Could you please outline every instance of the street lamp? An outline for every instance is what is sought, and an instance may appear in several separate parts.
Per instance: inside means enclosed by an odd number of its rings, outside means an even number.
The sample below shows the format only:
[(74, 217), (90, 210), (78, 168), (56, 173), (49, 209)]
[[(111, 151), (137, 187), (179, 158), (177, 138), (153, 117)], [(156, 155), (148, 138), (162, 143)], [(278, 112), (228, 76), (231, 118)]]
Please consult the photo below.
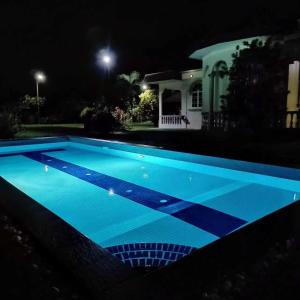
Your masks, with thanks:
[(108, 49), (101, 49), (96, 53), (96, 57), (97, 65), (105, 69), (108, 77), (109, 77), (109, 73), (112, 67), (114, 66), (116, 58), (115, 57), (114, 53)]
[(109, 66), (111, 62), (111, 57), (107, 54), (103, 56), (102, 59), (102, 60), (107, 67), (109, 67)]
[(36, 83), (36, 96), (38, 112), (38, 123), (40, 123), (40, 110), (39, 93), (39, 83), (44, 83), (46, 81), (46, 77), (44, 73), (39, 71), (35, 73), (34, 76)]
[(145, 84), (142, 84), (142, 88), (145, 92), (148, 88), (147, 84), (143, 83)]

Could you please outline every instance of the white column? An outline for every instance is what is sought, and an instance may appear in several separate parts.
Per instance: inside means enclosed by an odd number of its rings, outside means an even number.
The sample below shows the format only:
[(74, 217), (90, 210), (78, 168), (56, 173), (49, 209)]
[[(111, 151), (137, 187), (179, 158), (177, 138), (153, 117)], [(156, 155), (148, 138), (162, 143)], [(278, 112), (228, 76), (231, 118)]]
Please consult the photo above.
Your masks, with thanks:
[[(188, 113), (187, 107), (188, 103), (188, 89), (186, 85), (184, 89), (183, 87), (180, 91), (181, 91), (181, 115), (185, 115), (188, 119), (189, 118)], [(189, 126), (184, 122), (182, 120), (181, 125), (182, 128), (186, 128)]]
[[(289, 92), (287, 98), (287, 111), (295, 111), (299, 109), (298, 105), (299, 89), (299, 61), (294, 61), (293, 64), (289, 65), (288, 86), (288, 90)], [(290, 115), (288, 115), (287, 118), (286, 123), (287, 121), (287, 126), (289, 126), (291, 120), (290, 119)], [(293, 127), (294, 127), (297, 120), (296, 121), (296, 117), (293, 121)]]
[(160, 86), (159, 84), (159, 128), (163, 127), (161, 126), (162, 124), (161, 125), (162, 113), (162, 98), (163, 90)]
[(288, 90), (289, 92), (287, 98), (287, 109), (288, 111), (292, 111), (298, 109), (297, 104), (298, 104), (299, 88), (299, 61), (294, 61), (294, 63), (289, 65), (289, 71), (288, 86)]

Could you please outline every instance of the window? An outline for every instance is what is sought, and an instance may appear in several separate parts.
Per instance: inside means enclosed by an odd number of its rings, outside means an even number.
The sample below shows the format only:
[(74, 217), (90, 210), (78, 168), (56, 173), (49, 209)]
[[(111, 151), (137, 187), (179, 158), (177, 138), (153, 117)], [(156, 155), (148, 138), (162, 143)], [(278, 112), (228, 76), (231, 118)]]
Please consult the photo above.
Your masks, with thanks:
[(201, 83), (196, 83), (192, 89), (191, 96), (192, 94), (192, 108), (201, 108), (202, 106), (202, 85)]

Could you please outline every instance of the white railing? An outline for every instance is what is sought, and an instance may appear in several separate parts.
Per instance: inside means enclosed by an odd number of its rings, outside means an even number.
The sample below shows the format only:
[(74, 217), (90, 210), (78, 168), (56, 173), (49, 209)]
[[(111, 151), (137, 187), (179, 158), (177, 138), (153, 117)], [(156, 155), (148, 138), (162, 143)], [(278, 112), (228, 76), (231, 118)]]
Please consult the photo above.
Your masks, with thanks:
[(160, 118), (160, 127), (163, 128), (181, 128), (185, 127), (182, 121), (182, 116), (180, 115), (161, 115)]
[(161, 123), (164, 124), (177, 125), (181, 125), (181, 116), (179, 115), (162, 115), (161, 118)]

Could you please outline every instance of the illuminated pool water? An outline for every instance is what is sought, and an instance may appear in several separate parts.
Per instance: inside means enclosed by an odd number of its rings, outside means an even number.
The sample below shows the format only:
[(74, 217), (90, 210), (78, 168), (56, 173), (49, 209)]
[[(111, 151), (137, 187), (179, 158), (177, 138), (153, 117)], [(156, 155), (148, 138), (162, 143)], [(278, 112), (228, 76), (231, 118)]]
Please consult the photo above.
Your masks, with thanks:
[(300, 170), (284, 168), (162, 150), (138, 146), (77, 138), (71, 138), (63, 142), (32, 144), (0, 147), (0, 176), (39, 203), (60, 217), (87, 237), (108, 250), (124, 262), (133, 266), (161, 266), (177, 260), (193, 251), (206, 245), (299, 199), (300, 189)]

